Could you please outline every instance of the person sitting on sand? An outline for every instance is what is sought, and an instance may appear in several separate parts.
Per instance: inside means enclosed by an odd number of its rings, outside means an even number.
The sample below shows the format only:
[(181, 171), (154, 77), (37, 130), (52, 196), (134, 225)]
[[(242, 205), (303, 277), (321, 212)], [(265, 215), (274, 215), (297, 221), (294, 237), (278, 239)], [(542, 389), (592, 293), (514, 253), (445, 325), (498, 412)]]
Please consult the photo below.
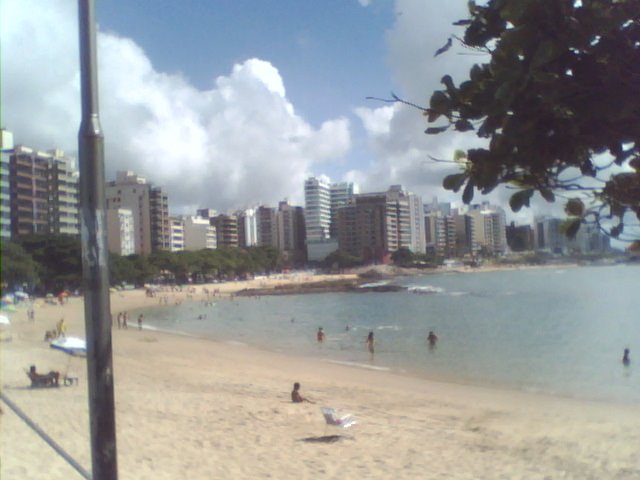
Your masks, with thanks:
[(291, 399), (293, 403), (301, 403), (303, 402), (316, 403), (304, 397), (300, 394), (300, 383), (296, 382), (295, 382), (293, 386), (293, 389), (291, 393)]
[(39, 387), (48, 386), (55, 387), (59, 386), (59, 381), (60, 373), (56, 371), (51, 371), (46, 374), (41, 374), (37, 373), (35, 365), (31, 365), (29, 370), (28, 375), (32, 383), (32, 387)]

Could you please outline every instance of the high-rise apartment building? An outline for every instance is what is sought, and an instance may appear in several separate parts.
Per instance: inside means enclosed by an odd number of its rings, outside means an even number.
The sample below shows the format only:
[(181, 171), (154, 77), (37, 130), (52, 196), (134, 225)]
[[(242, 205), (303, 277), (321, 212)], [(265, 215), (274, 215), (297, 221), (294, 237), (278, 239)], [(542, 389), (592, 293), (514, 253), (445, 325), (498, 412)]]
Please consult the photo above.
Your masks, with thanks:
[(330, 184), (330, 236), (333, 240), (338, 238), (337, 225), (337, 213), (339, 208), (346, 206), (358, 191), (357, 186), (352, 182), (339, 182)]
[(256, 210), (251, 208), (237, 212), (236, 215), (238, 219), (238, 238), (239, 246), (244, 248), (254, 246), (258, 244), (258, 231)]
[(10, 154), (14, 146), (12, 133), (2, 128), (0, 131), (0, 238), (7, 241), (11, 236), (11, 224), (10, 179)]
[(132, 211), (134, 222), (135, 254), (147, 255), (156, 250), (169, 250), (171, 243), (171, 231), (169, 223), (168, 206), (168, 200), (167, 196), (160, 187), (155, 187), (147, 182), (145, 178), (130, 171), (121, 171), (116, 173), (116, 180), (108, 182), (105, 189), (107, 209), (115, 209), (124, 208)]
[(236, 216), (221, 214), (214, 217), (210, 218), (210, 224), (216, 228), (216, 238), (217, 248), (223, 248), (227, 247), (236, 248), (239, 246), (238, 239), (238, 221)]
[(9, 182), (12, 237), (35, 233), (45, 233), (79, 235), (79, 226), (78, 174), (73, 165), (73, 161), (60, 150), (53, 150), (46, 152), (38, 151), (22, 146), (16, 146), (11, 152), (9, 162)]
[(350, 204), (338, 210), (338, 241), (340, 249), (349, 254), (360, 258), (365, 262), (388, 263), (390, 259), (390, 253), (398, 250), (397, 213), (395, 209), (390, 207), (386, 193), (372, 193), (355, 195)]
[(307, 242), (314, 242), (328, 240), (330, 236), (331, 210), (331, 198), (330, 181), (328, 177), (323, 176), (311, 177), (306, 180), (304, 185), (305, 201), (305, 218), (307, 237)]
[(304, 185), (305, 195), (305, 207), (304, 211), (306, 232), (307, 254), (309, 261), (318, 261), (323, 259), (338, 248), (338, 228), (337, 213), (339, 209), (348, 204), (357, 192), (357, 186), (350, 182), (331, 183), (330, 178), (324, 176), (311, 177), (306, 180)]
[(477, 205), (470, 205), (466, 214), (473, 218), (474, 228), (474, 239), (480, 250), (490, 255), (502, 255), (506, 253), (508, 248), (506, 238), (506, 216), (504, 211), (501, 207), (493, 206), (487, 203)]
[(159, 187), (150, 186), (149, 194), (150, 214), (151, 240), (151, 245), (152, 251), (165, 250), (169, 250), (171, 241), (170, 235), (168, 197), (166, 193)]
[(285, 261), (292, 265), (301, 265), (305, 263), (305, 219), (302, 207), (289, 205), (287, 201), (281, 201), (276, 214), (277, 232), (277, 242), (278, 248), (283, 254)]
[(270, 246), (277, 247), (277, 230), (276, 211), (274, 208), (265, 206), (259, 206), (256, 211), (257, 223), (257, 244), (261, 246)]
[(170, 217), (169, 221), (170, 225), (170, 235), (171, 241), (169, 250), (172, 252), (185, 251), (185, 233), (184, 222), (182, 217)]

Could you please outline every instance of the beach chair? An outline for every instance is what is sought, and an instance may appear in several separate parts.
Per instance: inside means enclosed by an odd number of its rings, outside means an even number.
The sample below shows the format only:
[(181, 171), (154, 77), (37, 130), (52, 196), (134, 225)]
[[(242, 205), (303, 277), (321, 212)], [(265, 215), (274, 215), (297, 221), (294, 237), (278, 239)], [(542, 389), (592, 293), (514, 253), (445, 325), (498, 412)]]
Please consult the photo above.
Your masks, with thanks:
[(352, 415), (348, 414), (342, 416), (338, 416), (335, 409), (330, 407), (324, 407), (321, 409), (326, 422), (325, 429), (325, 434), (328, 426), (333, 426), (346, 429), (357, 423), (356, 419)]

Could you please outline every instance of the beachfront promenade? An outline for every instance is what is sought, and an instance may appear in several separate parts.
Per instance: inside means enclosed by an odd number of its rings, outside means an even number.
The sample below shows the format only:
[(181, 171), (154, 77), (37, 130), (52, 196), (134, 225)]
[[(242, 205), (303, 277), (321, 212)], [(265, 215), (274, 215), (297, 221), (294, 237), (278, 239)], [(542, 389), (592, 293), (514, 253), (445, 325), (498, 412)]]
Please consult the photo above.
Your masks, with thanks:
[[(268, 478), (359, 478), (535, 479), (554, 478), (591, 479), (635, 479), (640, 477), (637, 447), (640, 443), (640, 407), (588, 402), (481, 387), (440, 383), (377, 371), (352, 368), (312, 359), (297, 358), (253, 348), (138, 329), (132, 324), (128, 330), (113, 330), (119, 478), (153, 479)], [(68, 335), (84, 336), (82, 298), (72, 298), (62, 307), (37, 302), (35, 323), (28, 321), (25, 308), (12, 316), (11, 340), (0, 344), (2, 391), (86, 469), (90, 466), (86, 373), (83, 359), (71, 357), (50, 348), (42, 337), (64, 314)], [(0, 479), (79, 479), (79, 475), (4, 404), (0, 421)], [(356, 415), (358, 422), (339, 443), (304, 442), (305, 438), (322, 436), (326, 431), (321, 406), (330, 406)], [(79, 376), (79, 385), (52, 389), (30, 389), (24, 369), (35, 364), (40, 371), (58, 370)], [(146, 297), (143, 289), (112, 294), (112, 313), (158, 306), (158, 299)], [(291, 404), (289, 392), (294, 381), (302, 382), (305, 395), (318, 403)], [(264, 286), (265, 280), (213, 285), (224, 295), (248, 287)], [(168, 293), (170, 303), (187, 300), (185, 291)], [(206, 299), (199, 286), (193, 302)], [(267, 282), (306, 281), (289, 278)]]

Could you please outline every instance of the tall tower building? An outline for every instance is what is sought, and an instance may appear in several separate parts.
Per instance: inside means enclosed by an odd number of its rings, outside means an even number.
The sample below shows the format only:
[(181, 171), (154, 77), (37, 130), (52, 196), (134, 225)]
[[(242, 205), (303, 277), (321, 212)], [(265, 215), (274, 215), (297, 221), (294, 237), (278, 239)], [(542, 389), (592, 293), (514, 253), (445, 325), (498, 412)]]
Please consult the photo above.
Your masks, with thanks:
[(73, 161), (60, 150), (53, 150), (46, 152), (37, 151), (23, 146), (16, 146), (10, 155), (9, 172), (11, 223), (12, 235), (16, 236), (35, 233), (47, 233), (75, 235), (79, 234), (78, 188), (78, 174), (73, 165)]
[(289, 205), (287, 201), (281, 201), (276, 214), (278, 248), (284, 255), (285, 259), (292, 265), (303, 265), (306, 259), (304, 242), (305, 238), (305, 220), (302, 207)]
[(265, 206), (259, 206), (256, 212), (257, 222), (257, 244), (261, 246), (270, 246), (277, 247), (277, 232), (276, 211), (274, 208)]
[(238, 241), (240, 247), (249, 247), (257, 245), (258, 243), (257, 221), (256, 210), (251, 208), (249, 209), (242, 210), (236, 213), (238, 220)]
[(305, 220), (307, 236), (307, 240), (311, 242), (327, 240), (330, 238), (331, 208), (331, 199), (330, 180), (324, 175), (319, 177), (311, 177), (306, 180), (304, 185), (305, 199)]

